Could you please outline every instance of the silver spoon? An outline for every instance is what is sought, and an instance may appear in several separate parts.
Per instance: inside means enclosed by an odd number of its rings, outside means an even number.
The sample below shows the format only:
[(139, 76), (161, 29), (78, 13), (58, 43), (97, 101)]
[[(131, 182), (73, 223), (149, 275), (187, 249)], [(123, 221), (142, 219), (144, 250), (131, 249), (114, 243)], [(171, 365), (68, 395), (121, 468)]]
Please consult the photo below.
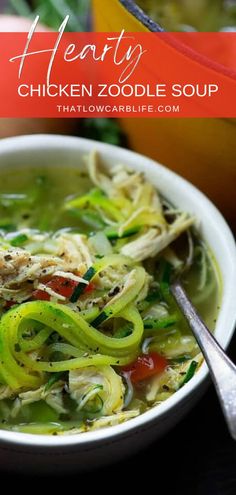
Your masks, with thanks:
[(211, 376), (216, 389), (223, 412), (231, 435), (235, 441), (236, 439), (236, 367), (223, 350), (209, 330), (203, 322), (188, 298), (181, 284), (177, 281), (171, 285), (171, 291), (178, 305), (190, 326), (208, 365)]

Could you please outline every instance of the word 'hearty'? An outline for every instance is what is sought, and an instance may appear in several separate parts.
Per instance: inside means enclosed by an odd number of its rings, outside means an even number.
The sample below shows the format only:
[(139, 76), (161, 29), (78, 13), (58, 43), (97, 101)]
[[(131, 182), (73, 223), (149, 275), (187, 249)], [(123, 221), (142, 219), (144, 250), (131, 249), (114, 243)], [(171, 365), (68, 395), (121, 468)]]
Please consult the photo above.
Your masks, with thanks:
[[(135, 70), (146, 50), (145, 51), (140, 43), (135, 43), (135, 39), (134, 36), (126, 36), (124, 29), (120, 34), (106, 38), (107, 43), (106, 43), (101, 47), (94, 44), (87, 44), (78, 48), (75, 43), (70, 43), (65, 49), (63, 55), (64, 62), (71, 63), (79, 60), (83, 61), (85, 59), (90, 57), (95, 62), (104, 62), (107, 56), (111, 56), (114, 64), (121, 67), (122, 72), (119, 78), (119, 83), (123, 83), (128, 80)], [(27, 40), (23, 54), (18, 55), (10, 59), (10, 63), (20, 59), (19, 74), (19, 79), (21, 78), (26, 58), (27, 58), (41, 54), (49, 53), (50, 56), (47, 73), (47, 84), (50, 84), (51, 75), (57, 53), (58, 54), (63, 35), (65, 31), (68, 22), (69, 16), (66, 17), (59, 29), (59, 35), (53, 48), (46, 49), (30, 52), (29, 50), (31, 42), (34, 36), (39, 19), (38, 15), (33, 23), (28, 35)]]

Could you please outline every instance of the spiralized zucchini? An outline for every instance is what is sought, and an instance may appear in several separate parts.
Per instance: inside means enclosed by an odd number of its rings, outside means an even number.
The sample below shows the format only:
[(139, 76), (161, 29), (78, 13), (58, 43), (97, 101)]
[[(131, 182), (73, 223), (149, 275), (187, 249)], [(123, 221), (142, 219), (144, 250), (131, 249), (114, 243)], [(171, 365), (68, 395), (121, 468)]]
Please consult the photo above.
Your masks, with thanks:
[[(117, 317), (121, 317), (134, 325), (131, 335), (122, 339), (113, 338), (105, 335), (88, 323), (83, 318), (68, 307), (43, 301), (36, 301), (23, 304), (10, 311), (3, 316), (0, 323), (0, 371), (5, 383), (15, 390), (25, 387), (37, 387), (46, 380), (42, 372), (47, 372), (51, 373), (72, 370), (94, 365), (115, 365), (120, 366), (133, 361), (138, 353), (143, 331), (143, 322), (136, 308), (131, 305), (117, 312)], [(47, 339), (52, 332), (57, 332), (71, 347), (61, 344), (57, 344), (57, 351), (70, 358), (59, 361), (50, 360), (50, 355), (46, 361), (44, 357), (47, 350), (43, 347)], [(32, 339), (24, 339), (23, 335), (29, 331), (35, 322), (46, 326)], [(37, 358), (27, 351), (32, 350), (37, 351)], [(115, 312), (110, 316), (115, 316)], [(89, 351), (89, 355), (85, 354)]]

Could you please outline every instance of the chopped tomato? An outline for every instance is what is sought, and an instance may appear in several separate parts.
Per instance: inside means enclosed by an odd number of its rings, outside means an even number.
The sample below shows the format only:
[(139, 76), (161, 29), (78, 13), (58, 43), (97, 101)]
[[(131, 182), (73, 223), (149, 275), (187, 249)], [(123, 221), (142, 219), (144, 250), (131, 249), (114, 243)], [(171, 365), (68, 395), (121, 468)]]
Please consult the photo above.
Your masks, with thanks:
[(92, 292), (95, 288), (95, 284), (94, 284), (91, 282), (90, 282), (85, 289), (85, 293), (87, 293)]
[(166, 358), (162, 356), (155, 352), (151, 352), (148, 354), (142, 355), (138, 357), (136, 361), (122, 368), (125, 372), (130, 374), (130, 378), (133, 383), (136, 383), (144, 380), (154, 375), (162, 373), (165, 369), (168, 364), (168, 362)]
[(72, 294), (75, 288), (78, 284), (79, 283), (71, 279), (67, 279), (63, 277), (55, 276), (52, 280), (48, 282), (47, 286), (53, 290), (55, 292), (67, 298), (69, 298)]
[[(74, 280), (71, 279), (58, 276), (54, 276), (52, 279), (45, 284), (47, 287), (51, 289), (56, 293), (66, 298), (70, 298), (71, 297), (73, 292), (77, 286), (78, 282)], [(50, 296), (47, 292), (40, 289), (41, 290), (35, 290), (32, 295), (33, 299), (49, 301), (50, 300)], [(93, 290), (95, 285), (91, 283), (86, 287), (85, 292), (89, 292)]]
[(50, 299), (50, 295), (46, 292), (42, 290), (35, 290), (32, 294), (32, 298), (35, 300), (42, 300), (49, 301)]

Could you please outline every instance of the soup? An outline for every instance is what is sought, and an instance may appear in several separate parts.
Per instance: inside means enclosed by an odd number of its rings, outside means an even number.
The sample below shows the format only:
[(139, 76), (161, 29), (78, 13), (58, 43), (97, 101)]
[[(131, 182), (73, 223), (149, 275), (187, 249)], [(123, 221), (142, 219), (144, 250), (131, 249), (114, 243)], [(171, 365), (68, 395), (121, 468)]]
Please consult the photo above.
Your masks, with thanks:
[(224, 31), (226, 30), (235, 31), (236, 27), (236, 4), (235, 0), (150, 0), (137, 0), (137, 4), (155, 21), (161, 25), (165, 30), (172, 31)]
[(142, 175), (118, 164), (108, 171), (102, 165), (96, 153), (92, 153), (81, 168), (58, 167), (38, 168), (2, 169), (0, 189), (0, 311), (0, 421), (3, 429), (39, 434), (53, 434), (80, 433), (120, 423), (136, 416), (167, 399), (190, 380), (202, 363), (202, 357), (197, 344), (170, 293), (170, 280), (180, 275), (187, 291), (204, 319), (213, 331), (216, 320), (220, 297), (217, 269), (212, 255), (199, 236), (195, 227), (195, 219), (171, 205)]

